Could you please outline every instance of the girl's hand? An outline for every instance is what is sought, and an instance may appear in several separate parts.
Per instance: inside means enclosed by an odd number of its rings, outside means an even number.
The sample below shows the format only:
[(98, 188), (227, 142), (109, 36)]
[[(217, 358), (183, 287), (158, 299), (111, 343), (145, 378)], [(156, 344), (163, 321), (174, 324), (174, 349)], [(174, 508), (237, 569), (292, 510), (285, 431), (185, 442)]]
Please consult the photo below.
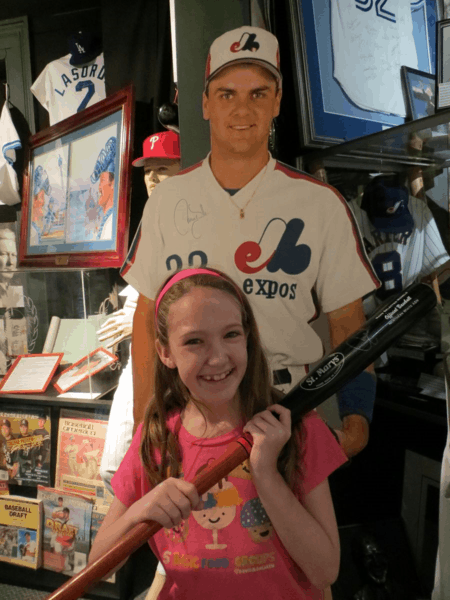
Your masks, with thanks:
[(152, 491), (147, 494), (134, 504), (134, 509), (136, 520), (140, 522), (151, 520), (156, 521), (164, 527), (169, 529), (179, 524), (183, 519), (187, 519), (194, 508), (201, 508), (202, 504), (196, 489), (192, 483), (171, 477), (155, 487)]
[[(289, 439), (291, 435), (291, 414), (289, 410), (279, 404), (275, 404), (270, 406), (264, 411), (257, 414), (244, 426), (244, 431), (250, 433), (253, 438), (253, 445), (249, 460), (252, 473), (257, 476), (260, 474), (267, 475), (277, 470), (277, 459), (282, 449)], [(276, 412), (280, 416), (279, 420), (271, 413)]]

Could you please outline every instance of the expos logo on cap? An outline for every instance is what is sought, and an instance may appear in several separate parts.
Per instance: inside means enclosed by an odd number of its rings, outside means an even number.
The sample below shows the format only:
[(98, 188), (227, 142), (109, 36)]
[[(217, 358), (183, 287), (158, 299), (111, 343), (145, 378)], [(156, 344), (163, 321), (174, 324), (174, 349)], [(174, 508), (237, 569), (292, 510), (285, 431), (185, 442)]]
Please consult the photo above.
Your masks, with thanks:
[(252, 63), (263, 67), (271, 72), (277, 79), (280, 86), (282, 81), (280, 69), (280, 62), (278, 40), (273, 34), (261, 28), (245, 26), (225, 33), (216, 39), (211, 45), (206, 64), (205, 79), (205, 89), (213, 78), (227, 66), (240, 63)]

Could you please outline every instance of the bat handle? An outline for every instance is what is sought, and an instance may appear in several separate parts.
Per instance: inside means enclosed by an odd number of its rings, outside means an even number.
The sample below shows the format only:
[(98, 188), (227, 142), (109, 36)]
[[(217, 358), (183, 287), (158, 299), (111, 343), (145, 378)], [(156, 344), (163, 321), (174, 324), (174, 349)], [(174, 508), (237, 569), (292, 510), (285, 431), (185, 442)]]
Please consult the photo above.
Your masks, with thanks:
[[(160, 524), (153, 521), (141, 523), (126, 533), (118, 543), (47, 597), (47, 600), (77, 600), (91, 587), (112, 571), (132, 553), (162, 528)], [(228, 446), (225, 452), (194, 478), (193, 482), (200, 496), (206, 493), (211, 487), (219, 482), (248, 457), (251, 450), (252, 442), (252, 436), (246, 433)]]

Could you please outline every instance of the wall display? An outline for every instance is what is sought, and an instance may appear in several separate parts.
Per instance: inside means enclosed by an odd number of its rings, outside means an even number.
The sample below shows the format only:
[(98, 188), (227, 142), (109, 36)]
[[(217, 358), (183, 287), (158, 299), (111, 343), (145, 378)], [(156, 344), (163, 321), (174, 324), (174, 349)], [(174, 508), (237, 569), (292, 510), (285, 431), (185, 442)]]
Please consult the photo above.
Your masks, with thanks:
[(78, 494), (64, 492), (58, 489), (47, 488), (38, 486), (38, 497), (43, 503), (45, 518), (45, 523), (43, 537), (43, 568), (72, 575), (82, 570), (86, 566), (89, 551), (90, 529), (93, 504), (93, 500)]
[(18, 356), (0, 383), (0, 393), (6, 393), (11, 394), (20, 393), (24, 394), (29, 393), (43, 393), (47, 388), (61, 361), (63, 353), (54, 353), (52, 354), (45, 354), (24, 355)]
[(435, 114), (436, 102), (435, 92), (436, 84), (436, 77), (428, 73), (407, 67), (402, 66), (402, 77), (407, 105), (407, 112), (409, 117), (414, 120), (426, 117)]
[(36, 410), (20, 409), (2, 404), (0, 414), (0, 480), (14, 484), (34, 486), (38, 484), (50, 485), (50, 459), (51, 433), (50, 410), (46, 408)]
[(24, 179), (19, 261), (20, 266), (109, 267), (122, 266), (128, 246), (129, 200), (129, 169), (131, 154), (133, 90), (130, 86), (87, 109), (31, 137), (29, 146), (28, 165)]
[(40, 568), (42, 555), (41, 549), (43, 505), (40, 500), (25, 498), (18, 496), (0, 496), (0, 560), (34, 569)]
[(60, 393), (64, 393), (118, 360), (118, 357), (105, 349), (101, 347), (99, 347), (88, 355), (82, 358), (61, 373), (55, 383), (53, 384)]
[(435, 23), (441, 14), (439, 2), (435, 0), (423, 0), (413, 3), (396, 0), (385, 2), (365, 0), (289, 0), (297, 82), (297, 94), (303, 147), (317, 147), (346, 141), (380, 131), (404, 123), (406, 114), (401, 83), (401, 66), (406, 66), (433, 74), (435, 70)]
[(100, 475), (99, 469), (104, 447), (108, 419), (106, 415), (95, 415), (95, 417), (90, 413), (76, 410), (62, 409), (60, 415), (58, 432), (57, 457), (55, 480), (55, 487), (71, 492), (80, 493), (89, 497), (96, 498), (97, 503), (110, 502), (111, 496), (105, 487)]
[(445, 108), (450, 106), (450, 19), (446, 19), (438, 22), (437, 27), (437, 44), (436, 67), (437, 84), (436, 105), (437, 109)]

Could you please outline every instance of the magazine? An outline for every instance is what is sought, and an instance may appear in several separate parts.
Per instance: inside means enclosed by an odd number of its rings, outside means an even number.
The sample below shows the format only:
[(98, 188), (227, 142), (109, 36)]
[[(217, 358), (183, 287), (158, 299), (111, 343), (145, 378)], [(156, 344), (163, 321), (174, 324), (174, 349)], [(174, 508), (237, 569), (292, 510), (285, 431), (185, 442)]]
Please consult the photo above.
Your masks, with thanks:
[(42, 560), (41, 543), (43, 526), (42, 522), (43, 512), (42, 502), (39, 500), (10, 495), (11, 496), (0, 496), (0, 560), (34, 569), (40, 568)]
[(42, 500), (44, 511), (43, 549), (43, 567), (50, 570), (72, 575), (82, 570), (87, 564), (90, 545), (90, 531), (93, 503), (92, 499), (73, 493), (68, 493), (58, 489), (48, 488), (38, 485), (38, 499)]
[(100, 464), (104, 448), (108, 418), (106, 414), (96, 413), (67, 409), (61, 409), (59, 422), (57, 452), (57, 460), (55, 480), (55, 487), (68, 491), (76, 492), (95, 499), (102, 503), (108, 501), (108, 493), (100, 475)]
[(2, 404), (0, 412), (0, 481), (21, 485), (50, 485), (50, 449), (51, 443), (50, 408), (38, 408), (35, 413), (25, 409), (18, 409)]
[[(106, 515), (109, 509), (109, 505), (105, 504), (95, 504), (93, 507), (90, 535), (91, 533), (90, 547), (92, 548), (95, 538)], [(110, 577), (104, 580), (111, 583), (115, 583), (115, 572)]]

